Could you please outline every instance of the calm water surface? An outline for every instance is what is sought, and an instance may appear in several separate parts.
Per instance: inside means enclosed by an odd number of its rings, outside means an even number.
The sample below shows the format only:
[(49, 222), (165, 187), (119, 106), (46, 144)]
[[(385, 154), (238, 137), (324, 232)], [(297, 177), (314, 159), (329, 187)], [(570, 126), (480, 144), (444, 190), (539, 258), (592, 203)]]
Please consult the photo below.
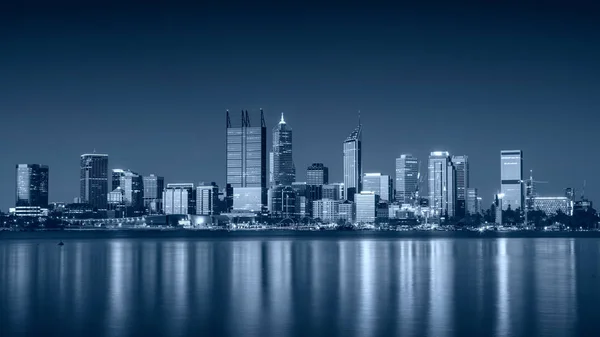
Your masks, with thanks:
[[(350, 234), (206, 234), (189, 237), (181, 234), (0, 233), (0, 336), (346, 336), (600, 336), (600, 238), (570, 237), (482, 237), (447, 234), (417, 237), (393, 234), (368, 235)], [(58, 240), (64, 240), (65, 246), (57, 247)]]

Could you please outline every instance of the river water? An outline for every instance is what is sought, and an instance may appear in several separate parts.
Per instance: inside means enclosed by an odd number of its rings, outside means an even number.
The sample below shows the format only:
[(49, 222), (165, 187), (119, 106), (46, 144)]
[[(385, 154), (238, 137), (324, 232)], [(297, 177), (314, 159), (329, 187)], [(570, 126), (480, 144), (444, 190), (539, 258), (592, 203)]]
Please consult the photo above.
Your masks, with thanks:
[[(600, 336), (600, 238), (562, 235), (480, 235), (475, 234), (319, 233), (109, 233), (0, 233), (0, 336), (305, 336)], [(65, 246), (56, 245), (61, 239)]]

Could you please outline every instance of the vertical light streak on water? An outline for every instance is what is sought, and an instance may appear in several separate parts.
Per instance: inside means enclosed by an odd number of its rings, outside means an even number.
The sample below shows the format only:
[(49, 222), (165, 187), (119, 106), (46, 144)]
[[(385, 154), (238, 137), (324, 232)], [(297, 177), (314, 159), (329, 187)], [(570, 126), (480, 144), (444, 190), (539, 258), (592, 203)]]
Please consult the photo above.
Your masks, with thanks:
[(231, 302), (229, 306), (230, 310), (229, 316), (232, 322), (239, 322), (239, 324), (230, 324), (231, 332), (232, 336), (260, 336), (261, 318), (264, 314), (260, 299), (261, 286), (262, 282), (261, 277), (261, 269), (262, 271), (260, 242), (254, 241), (240, 241), (232, 243), (231, 286)]
[(141, 246), (142, 269), (141, 274), (142, 279), (141, 283), (144, 307), (146, 312), (153, 312), (157, 305), (157, 299), (159, 292), (157, 281), (158, 270), (157, 261), (158, 253), (157, 246), (159, 243), (155, 241), (148, 242), (144, 242)]
[(170, 258), (167, 262), (173, 265), (173, 274), (169, 276), (168, 280), (172, 285), (173, 296), (169, 314), (171, 316), (169, 330), (169, 336), (180, 336), (184, 335), (184, 324), (186, 320), (186, 313), (188, 297), (188, 278), (187, 272), (189, 267), (188, 262), (188, 251), (186, 248), (187, 242), (178, 241), (172, 243)]
[(411, 336), (415, 335), (414, 316), (417, 308), (415, 305), (415, 284), (419, 283), (414, 272), (414, 262), (418, 254), (414, 254), (417, 244), (413, 241), (402, 241), (398, 244), (400, 248), (399, 251), (400, 256), (399, 260), (400, 264), (395, 267), (400, 269), (399, 276), (399, 284), (398, 301), (400, 305), (400, 309), (398, 313), (397, 321), (399, 322), (399, 335), (404, 336)]
[(510, 301), (509, 278), (509, 261), (510, 257), (507, 250), (507, 239), (501, 237), (497, 242), (498, 248), (496, 262), (498, 270), (497, 275), (497, 287), (498, 291), (497, 298), (497, 327), (496, 332), (497, 336), (510, 336)]
[[(290, 241), (277, 241), (271, 243), (268, 252), (268, 262), (267, 266), (269, 273), (268, 303), (267, 306), (272, 327), (268, 333), (274, 336), (283, 336), (289, 334), (288, 328), (290, 324), (292, 299), (292, 245)], [(303, 278), (305, 275), (298, 275)]]
[(17, 327), (24, 327), (28, 324), (27, 320), (31, 309), (31, 293), (34, 288), (32, 284), (32, 273), (35, 267), (32, 264), (32, 257), (33, 245), (21, 243), (17, 243), (13, 245), (13, 251), (9, 263), (9, 279), (10, 284), (9, 288), (14, 289), (9, 294), (9, 300), (12, 316), (13, 321)]
[(127, 307), (129, 304), (127, 292), (131, 290), (126, 287), (126, 278), (132, 276), (126, 271), (130, 270), (131, 266), (127, 261), (131, 256), (130, 249), (123, 241), (118, 240), (109, 243), (109, 262), (108, 266), (109, 278), (108, 296), (109, 302), (108, 313), (109, 331), (113, 337), (127, 336), (126, 326), (127, 322)]
[(339, 271), (339, 278), (337, 290), (338, 290), (338, 302), (337, 307), (339, 308), (338, 317), (338, 329), (345, 332), (354, 330), (355, 319), (356, 313), (351, 311), (352, 308), (351, 303), (352, 296), (348, 296), (348, 294), (353, 294), (353, 290), (349, 288), (350, 277), (356, 277), (352, 274), (351, 276), (349, 263), (353, 260), (349, 256), (352, 252), (351, 243), (346, 241), (338, 241), (339, 253), (338, 257)]
[(199, 242), (194, 245), (195, 264), (194, 268), (195, 272), (194, 283), (192, 288), (195, 289), (195, 294), (194, 305), (197, 306), (199, 319), (206, 319), (210, 314), (211, 310), (210, 301), (212, 284), (210, 280), (215, 277), (214, 273), (213, 262), (215, 255), (210, 248), (215, 246), (205, 242)]
[(452, 274), (452, 250), (450, 245), (447, 241), (439, 240), (432, 240), (429, 242), (430, 248), (430, 274), (429, 317), (429, 335), (438, 337), (450, 335), (451, 331), (451, 311), (453, 282)]
[(375, 289), (375, 278), (379, 276), (376, 268), (375, 251), (375, 241), (371, 240), (359, 241), (358, 247), (359, 251), (358, 270), (360, 274), (355, 276), (359, 278), (358, 284), (359, 288), (358, 299), (358, 335), (363, 336), (373, 336), (375, 332), (374, 322), (377, 308), (374, 303), (376, 298)]
[[(86, 288), (83, 287), (88, 281), (93, 282), (93, 270), (91, 275), (88, 274), (85, 278), (84, 265), (84, 260), (87, 256), (87, 261), (91, 262), (89, 247), (89, 245), (87, 250), (82, 243), (79, 242), (74, 244), (75, 256), (72, 258), (75, 260), (71, 280), (64, 280), (65, 284), (72, 284), (73, 292), (73, 302), (68, 304), (73, 306), (72, 310), (74, 321), (81, 322), (85, 314), (85, 292), (93, 288), (88, 284)], [(69, 265), (65, 266), (67, 273), (66, 273), (69, 278)], [(69, 254), (63, 250), (63, 254)], [(82, 327), (80, 323), (78, 327)], [(88, 265), (88, 267), (88, 272), (90, 269)], [(91, 268), (95, 268), (92, 265)]]
[(574, 270), (570, 269), (574, 262), (572, 259), (570, 240), (562, 239), (535, 239), (536, 262), (534, 271), (536, 283), (537, 295), (534, 299), (537, 303), (536, 307), (538, 312), (536, 322), (537, 326), (537, 330), (544, 333), (542, 334), (566, 336), (575, 333), (571, 329), (571, 325), (574, 319), (574, 315), (572, 311), (575, 296), (573, 284), (576, 276)]

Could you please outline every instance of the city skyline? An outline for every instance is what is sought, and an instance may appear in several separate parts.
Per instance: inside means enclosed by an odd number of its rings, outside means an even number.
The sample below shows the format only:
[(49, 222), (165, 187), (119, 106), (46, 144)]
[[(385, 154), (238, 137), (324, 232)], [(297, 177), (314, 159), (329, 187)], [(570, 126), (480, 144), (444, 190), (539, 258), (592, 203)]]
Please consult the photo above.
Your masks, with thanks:
[[(282, 111), (294, 129), (294, 156), (298, 181), (305, 181), (304, 167), (320, 161), (330, 168), (330, 182), (343, 182), (340, 144), (355, 126), (355, 112), (361, 109), (364, 128), (363, 172), (394, 173), (394, 159), (405, 152), (423, 160), (436, 148), (470, 156), (470, 185), (476, 187), (486, 206), (498, 190), (498, 152), (509, 148), (521, 149), (525, 154), (523, 171), (534, 169), (537, 178), (550, 183), (538, 187), (540, 195), (562, 195), (563, 188), (574, 187), (579, 196), (586, 179), (586, 197), (598, 198), (600, 179), (596, 173), (599, 164), (589, 153), (599, 146), (595, 128), (600, 102), (594, 93), (600, 88), (597, 61), (600, 51), (594, 39), (599, 29), (587, 10), (547, 5), (542, 12), (525, 6), (517, 11), (510, 4), (436, 9), (415, 5), (404, 10), (342, 9), (334, 18), (324, 11), (257, 15), (250, 28), (235, 22), (238, 13), (208, 15), (197, 8), (146, 9), (158, 18), (150, 22), (125, 5), (123, 15), (72, 8), (60, 13), (48, 6), (14, 13), (1, 22), (11, 33), (5, 40), (8, 52), (0, 55), (6, 71), (0, 81), (0, 107), (10, 123), (0, 135), (4, 160), (0, 166), (0, 186), (15, 186), (14, 164), (39, 163), (51, 167), (50, 201), (69, 201), (78, 196), (77, 156), (94, 151), (110, 154), (109, 168), (130, 168), (141, 174), (156, 173), (168, 182), (213, 181), (224, 187), (223, 110), (265, 109), (268, 129), (274, 127)], [(5, 211), (14, 204), (13, 188), (1, 188), (0, 209)], [(548, 165), (555, 159), (546, 149), (569, 154), (568, 165)], [(507, 138), (496, 128), (500, 119), (513, 120)], [(100, 33), (92, 21), (111, 28)], [(36, 137), (21, 137), (27, 131)], [(464, 12), (464, 20), (453, 19)]]

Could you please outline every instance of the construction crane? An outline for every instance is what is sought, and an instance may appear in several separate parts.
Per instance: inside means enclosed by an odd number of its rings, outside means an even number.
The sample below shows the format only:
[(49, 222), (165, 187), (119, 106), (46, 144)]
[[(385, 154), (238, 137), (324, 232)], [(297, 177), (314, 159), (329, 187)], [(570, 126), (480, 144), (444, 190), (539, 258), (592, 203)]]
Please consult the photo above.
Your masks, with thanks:
[(535, 188), (535, 184), (542, 184), (549, 183), (546, 181), (540, 181), (534, 180), (533, 175), (533, 170), (530, 170), (530, 174), (529, 179), (524, 180), (523, 182), (525, 185), (526, 208), (526, 211), (530, 211), (533, 210), (533, 203), (534, 199), (537, 195)]

